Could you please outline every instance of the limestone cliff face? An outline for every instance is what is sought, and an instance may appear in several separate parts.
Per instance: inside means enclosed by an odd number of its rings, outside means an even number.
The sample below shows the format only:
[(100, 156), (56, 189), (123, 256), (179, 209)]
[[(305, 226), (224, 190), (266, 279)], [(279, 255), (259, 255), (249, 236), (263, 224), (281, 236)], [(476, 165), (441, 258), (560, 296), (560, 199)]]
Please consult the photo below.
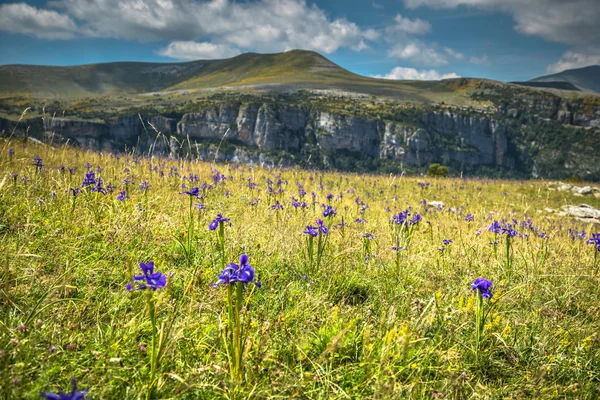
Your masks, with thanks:
[[(160, 116), (153, 116), (149, 118), (141, 118), (136, 115), (122, 117), (110, 124), (89, 121), (75, 120), (63, 118), (44, 119), (44, 129), (48, 134), (52, 133), (72, 142), (79, 144), (84, 149), (109, 151), (120, 150), (123, 146), (134, 147), (139, 147), (144, 150), (154, 147), (160, 144), (165, 150), (169, 147), (161, 145), (176, 131), (176, 120)], [(165, 141), (160, 137), (164, 135)]]
[[(345, 151), (373, 157), (402, 161), (410, 165), (422, 166), (439, 159), (453, 160), (474, 165), (483, 164), (511, 166), (511, 160), (506, 158), (507, 146), (507, 127), (493, 119), (467, 117), (448, 112), (423, 114), (423, 128), (412, 127), (398, 122), (384, 122), (322, 111), (309, 111), (299, 106), (279, 106), (271, 104), (238, 104), (231, 105), (215, 106), (197, 113), (185, 114), (177, 128), (178, 135), (192, 139), (231, 140), (264, 151), (282, 150), (292, 153), (298, 153), (306, 142), (314, 141), (319, 148), (330, 151)], [(449, 141), (456, 141), (456, 147), (450, 150), (445, 144)], [(436, 141), (436, 137), (448, 139)]]
[[(385, 122), (322, 111), (310, 111), (301, 106), (268, 104), (237, 104), (216, 105), (193, 113), (184, 114), (180, 122), (161, 116), (140, 118), (136, 115), (122, 117), (109, 124), (58, 118), (45, 120), (45, 129), (77, 143), (85, 148), (111, 150), (124, 145), (144, 150), (156, 143), (157, 131), (163, 134), (166, 140), (158, 140), (162, 151), (173, 152), (174, 142), (168, 138), (175, 135), (182, 139), (195, 141), (224, 139), (263, 151), (282, 150), (293, 154), (300, 152), (307, 142), (314, 143), (321, 149), (328, 151), (343, 151), (373, 158), (391, 159), (415, 166), (423, 166), (437, 160), (452, 160), (474, 165), (482, 164), (512, 166), (507, 156), (507, 127), (493, 119), (468, 117), (446, 111), (423, 114), (421, 127), (410, 126), (399, 122)], [(449, 147), (448, 143), (454, 143), (454, 147)]]
[[(140, 152), (175, 156), (183, 151), (180, 145), (192, 146), (196, 155), (209, 158), (215, 156), (221, 160), (245, 162), (264, 162), (269, 160), (268, 152), (283, 151), (296, 161), (300, 161), (316, 150), (324, 157), (338, 153), (362, 158), (391, 160), (402, 165), (422, 167), (434, 162), (457, 163), (463, 166), (481, 166), (516, 168), (519, 160), (519, 168), (533, 168), (549, 164), (550, 153), (562, 150), (527, 141), (526, 136), (520, 134), (514, 121), (538, 128), (517, 115), (507, 117), (512, 111), (501, 108), (497, 114), (486, 114), (454, 109), (431, 109), (408, 121), (398, 120), (384, 121), (314, 109), (300, 105), (271, 103), (233, 103), (214, 105), (182, 116), (179, 121), (159, 115), (140, 117), (136, 115), (121, 117), (109, 123), (105, 123), (57, 118), (45, 120), (44, 130), (87, 148), (110, 151), (134, 148)], [(595, 115), (581, 114), (581, 109), (565, 103), (532, 104), (535, 109), (554, 113), (554, 121), (589, 126), (596, 124)], [(590, 176), (596, 173), (571, 156), (572, 152), (581, 147), (588, 155), (593, 138), (589, 135), (568, 153), (564, 162), (571, 174)], [(233, 150), (218, 153), (205, 144), (223, 140), (237, 147)], [(0, 127), (9, 126), (0, 119)], [(540, 116), (527, 117), (543, 121)]]

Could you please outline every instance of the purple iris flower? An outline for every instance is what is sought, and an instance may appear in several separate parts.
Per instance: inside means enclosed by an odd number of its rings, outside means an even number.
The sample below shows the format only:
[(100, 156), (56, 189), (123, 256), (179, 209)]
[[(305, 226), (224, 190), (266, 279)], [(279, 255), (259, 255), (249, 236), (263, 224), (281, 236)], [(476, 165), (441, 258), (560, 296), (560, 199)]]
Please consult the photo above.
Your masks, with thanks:
[(586, 241), (587, 244), (592, 244), (596, 246), (598, 251), (600, 251), (600, 233), (594, 233), (591, 238)]
[(329, 217), (330, 216), (332, 217), (336, 215), (336, 210), (330, 205), (326, 205), (328, 206), (323, 205), (323, 206), (325, 209), (323, 213), (324, 218), (325, 217)]
[(135, 290), (143, 290), (147, 288), (154, 290), (160, 289), (165, 287), (167, 282), (167, 277), (159, 272), (154, 272), (154, 261), (151, 261), (146, 264), (144, 263), (140, 263), (140, 267), (143, 271), (143, 275), (138, 275), (134, 276), (133, 281), (126, 286), (127, 290), (130, 291), (132, 290), (132, 283), (138, 281), (142, 281)]
[(490, 225), (489, 230), (489, 231), (497, 234), (501, 233), (502, 228), (497, 220), (493, 220), (495, 221)]
[(310, 225), (309, 225), (305, 227), (307, 228), (306, 229), (303, 233), (303, 234), (312, 236), (313, 237), (319, 236), (318, 235), (318, 228), (314, 226)]
[(443, 242), (444, 245), (450, 245), (448, 244), (453, 243), (453, 240), (449, 239), (444, 239)]
[(70, 191), (72, 191), (73, 197), (76, 197), (80, 192), (81, 191), (77, 188), (71, 188)]
[(319, 219), (315, 222), (317, 222), (318, 228), (323, 234), (328, 234), (328, 229), (324, 224), (323, 220)]
[(34, 161), (36, 166), (40, 171), (43, 167), (43, 164), (42, 159), (38, 156), (37, 156), (33, 159)]
[(8, 155), (12, 157), (14, 154), (15, 153), (13, 148), (10, 148), (8, 151)]
[(186, 194), (193, 197), (198, 197), (199, 195), (199, 188), (197, 187), (193, 187), (192, 189), (188, 191), (180, 192), (180, 194)]
[(371, 240), (375, 239), (374, 235), (370, 233), (365, 233), (363, 236), (363, 238)]
[(514, 229), (509, 225), (508, 227), (504, 228), (502, 228), (502, 233), (505, 234), (510, 237), (513, 237), (517, 235), (517, 231)]
[(143, 181), (140, 185), (140, 189), (144, 191), (149, 189), (150, 188), (150, 184), (146, 181)]
[(211, 284), (212, 288), (224, 283), (224, 285), (233, 284), (239, 282), (246, 284), (253, 283), (258, 287), (262, 286), (259, 282), (255, 281), (255, 275), (254, 268), (249, 263), (249, 257), (245, 254), (240, 255), (240, 264), (231, 263), (220, 273), (217, 283)]
[(230, 222), (230, 220), (229, 218), (225, 218), (221, 215), (223, 214), (217, 214), (217, 216), (209, 225), (209, 230), (213, 231), (216, 230), (220, 223)]
[(117, 198), (118, 201), (124, 201), (129, 198), (129, 197), (126, 192), (127, 191), (121, 191)]
[(72, 389), (70, 393), (65, 393), (59, 390), (58, 394), (43, 392), (40, 393), (41, 397), (42, 397), (48, 400), (83, 400), (88, 392), (89, 390), (77, 391), (77, 386), (76, 381), (73, 377), (71, 380), (72, 384)]
[(329, 202), (330, 201), (334, 198), (334, 195), (330, 193), (330, 194), (327, 195), (326, 198)]
[(465, 221), (470, 222), (472, 222), (474, 220), (474, 216), (470, 213), (465, 216)]
[(491, 288), (493, 284), (492, 282), (482, 277), (478, 277), (480, 278), (475, 279), (472, 284), (472, 290), (478, 290), (481, 294), (483, 298), (488, 298), (488, 299), (492, 298), (492, 295)]
[(83, 181), (82, 186), (83, 187), (91, 186), (96, 184), (95, 172), (91, 170), (86, 173), (86, 174)]

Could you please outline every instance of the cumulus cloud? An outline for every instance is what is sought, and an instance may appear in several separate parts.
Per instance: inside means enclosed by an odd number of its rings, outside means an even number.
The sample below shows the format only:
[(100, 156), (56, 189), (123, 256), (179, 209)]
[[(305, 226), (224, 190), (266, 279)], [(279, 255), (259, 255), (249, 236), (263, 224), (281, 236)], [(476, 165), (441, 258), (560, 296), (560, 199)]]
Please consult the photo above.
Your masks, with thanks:
[(371, 42), (377, 39), (381, 33), (372, 29), (363, 29), (353, 22), (345, 18), (332, 18), (316, 5), (303, 0), (262, 0), (250, 1), (215, 0), (52, 0), (43, 10), (20, 3), (1, 5), (0, 29), (11, 32), (46, 38), (69, 38), (75, 35), (143, 41), (167, 41), (173, 43), (160, 51), (162, 55), (182, 57), (186, 54), (233, 54), (235, 49), (242, 51), (277, 52), (298, 48), (313, 50), (328, 54), (342, 48), (348, 48), (359, 51), (369, 48)]
[(515, 29), (523, 34), (539, 36), (551, 41), (575, 45), (600, 42), (600, 1), (596, 0), (466, 0), (404, 0), (406, 7), (412, 9), (422, 6), (427, 6), (437, 8), (455, 8), (461, 6), (469, 6), (492, 11), (501, 11), (511, 14), (516, 23)]
[(449, 48), (445, 48), (439, 49), (435, 46), (430, 46), (421, 41), (409, 41), (405, 43), (398, 43), (392, 46), (388, 52), (388, 56), (406, 61), (409, 61), (416, 65), (433, 66), (437, 67), (446, 65), (451, 61), (461, 61), (464, 57), (462, 54)]
[(172, 43), (156, 52), (160, 55), (174, 59), (185, 60), (212, 59), (220, 59), (229, 58), (240, 54), (239, 50), (226, 45), (206, 42), (182, 41), (170, 42)]
[(559, 61), (546, 67), (547, 72), (551, 73), (555, 73), (563, 71), (569, 69), (580, 68), (592, 65), (600, 65), (600, 52), (592, 50), (589, 50), (589, 52), (583, 53), (572, 51), (568, 51), (561, 57)]
[(74, 21), (68, 16), (51, 10), (39, 9), (24, 3), (13, 3), (0, 5), (0, 30), (13, 33), (23, 34), (40, 38), (51, 39), (68, 39), (73, 37), (77, 27)]
[(444, 79), (459, 78), (460, 76), (453, 72), (445, 74), (441, 74), (437, 71), (433, 69), (429, 70), (418, 70), (414, 68), (394, 67), (388, 74), (384, 75), (375, 75), (372, 77), (376, 78), (396, 80), (439, 80)]
[(394, 20), (395, 24), (391, 25), (386, 29), (388, 34), (392, 34), (394, 32), (403, 32), (409, 34), (424, 34), (430, 32), (432, 27), (430, 23), (424, 20), (418, 19), (411, 20), (411, 19), (402, 17), (401, 14), (397, 14)]
[(473, 64), (486, 65), (491, 65), (491, 61), (489, 57), (488, 56), (484, 54), (483, 56), (479, 57), (473, 56), (469, 58), (469, 63)]

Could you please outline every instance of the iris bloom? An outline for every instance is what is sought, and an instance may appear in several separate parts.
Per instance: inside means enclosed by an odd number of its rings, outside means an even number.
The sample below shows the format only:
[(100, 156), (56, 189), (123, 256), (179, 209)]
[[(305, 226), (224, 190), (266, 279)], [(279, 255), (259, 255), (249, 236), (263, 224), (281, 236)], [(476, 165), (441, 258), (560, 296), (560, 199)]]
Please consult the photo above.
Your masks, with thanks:
[(76, 381), (74, 378), (71, 380), (72, 384), (72, 389), (70, 393), (65, 393), (59, 390), (58, 394), (44, 392), (40, 393), (41, 397), (42, 397), (48, 400), (83, 400), (88, 391), (89, 390), (77, 391), (77, 386)]
[(230, 222), (230, 220), (229, 218), (225, 218), (221, 215), (223, 214), (218, 214), (216, 218), (209, 224), (209, 229), (212, 230), (216, 230), (220, 223)]
[(82, 185), (84, 187), (94, 185), (96, 184), (95, 172), (91, 170), (87, 172), (84, 178)]
[(318, 228), (314, 226), (310, 225), (308, 226), (306, 226), (306, 230), (302, 233), (308, 235), (315, 237), (318, 236)]
[(475, 279), (472, 284), (472, 290), (478, 290), (481, 294), (483, 298), (488, 298), (488, 299), (492, 298), (492, 295), (491, 288), (493, 284), (492, 282), (482, 277), (478, 277), (480, 278)]
[(199, 188), (197, 187), (193, 187), (192, 189), (188, 191), (180, 192), (180, 194), (186, 194), (193, 197), (198, 197), (199, 195)]
[(37, 156), (32, 160), (34, 160), (36, 167), (41, 170), (43, 168), (43, 164), (42, 159), (38, 156)]
[(444, 239), (443, 242), (444, 245), (448, 245), (454, 241), (450, 239)]
[(143, 275), (138, 275), (134, 276), (133, 281), (126, 286), (127, 290), (130, 291), (132, 290), (132, 283), (138, 281), (142, 281), (135, 290), (143, 290), (147, 288), (154, 290), (160, 289), (166, 287), (167, 277), (159, 272), (154, 272), (154, 263), (155, 262), (151, 261), (146, 264), (144, 263), (140, 263), (140, 267), (143, 271)]
[(126, 192), (127, 191), (121, 191), (117, 198), (118, 201), (124, 201), (129, 197)]
[(587, 244), (592, 244), (596, 246), (599, 252), (600, 250), (600, 233), (594, 233), (591, 238), (586, 241)]
[(330, 205), (326, 205), (328, 206), (324, 206), (325, 209), (323, 213), (323, 216), (326, 217), (332, 216), (332, 217), (336, 215), (336, 210)]
[(239, 282), (246, 284), (253, 283), (258, 287), (262, 286), (259, 282), (255, 281), (255, 275), (254, 268), (249, 263), (249, 257), (245, 254), (240, 255), (240, 264), (231, 263), (220, 273), (217, 283), (211, 284), (212, 288), (224, 283), (224, 285), (233, 284)]
[(319, 219), (316, 221), (319, 229), (323, 234), (328, 234), (328, 229), (324, 224), (323, 220)]
[(497, 220), (493, 220), (495, 221), (490, 225), (489, 230), (489, 231), (497, 234), (501, 233), (502, 228)]

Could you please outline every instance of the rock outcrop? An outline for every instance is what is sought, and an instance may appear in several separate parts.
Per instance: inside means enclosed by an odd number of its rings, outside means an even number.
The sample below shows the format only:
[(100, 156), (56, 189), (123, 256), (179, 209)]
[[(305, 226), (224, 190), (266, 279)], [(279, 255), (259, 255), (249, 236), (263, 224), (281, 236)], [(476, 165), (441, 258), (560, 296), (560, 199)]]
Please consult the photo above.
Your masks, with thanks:
[[(283, 152), (297, 161), (318, 157), (323, 165), (327, 165), (337, 154), (360, 159), (385, 159), (401, 165), (423, 167), (433, 162), (460, 165), (461, 168), (483, 166), (506, 168), (529, 168), (528, 174), (545, 174), (540, 169), (556, 158), (560, 149), (533, 142), (527, 142), (524, 135), (519, 136), (519, 127), (501, 115), (511, 113), (505, 109), (496, 114), (487, 114), (466, 109), (428, 108), (411, 113), (405, 120), (400, 116), (385, 120), (334, 112), (297, 104), (269, 102), (215, 104), (181, 116), (178, 120), (159, 115), (142, 117), (135, 115), (120, 117), (107, 123), (59, 118), (45, 119), (44, 131), (61, 137), (84, 148), (111, 151), (130, 149), (145, 153), (177, 155), (192, 150), (190, 146), (196, 143), (224, 142), (259, 153)], [(561, 153), (570, 177), (580, 172), (582, 177), (595, 179), (594, 163), (577, 162), (570, 154), (578, 148), (574, 146), (570, 151)], [(556, 118), (577, 119), (575, 109), (566, 107)], [(562, 106), (551, 102), (530, 105), (539, 111)], [(253, 153), (252, 157), (240, 153), (232, 159), (244, 160), (249, 157), (258, 162), (260, 157)], [(582, 149), (589, 153), (590, 143), (591, 138), (582, 143)], [(197, 150), (196, 154), (202, 157), (204, 153)], [(234, 157), (231, 151), (226, 157)], [(3, 122), (0, 127), (9, 125)]]

